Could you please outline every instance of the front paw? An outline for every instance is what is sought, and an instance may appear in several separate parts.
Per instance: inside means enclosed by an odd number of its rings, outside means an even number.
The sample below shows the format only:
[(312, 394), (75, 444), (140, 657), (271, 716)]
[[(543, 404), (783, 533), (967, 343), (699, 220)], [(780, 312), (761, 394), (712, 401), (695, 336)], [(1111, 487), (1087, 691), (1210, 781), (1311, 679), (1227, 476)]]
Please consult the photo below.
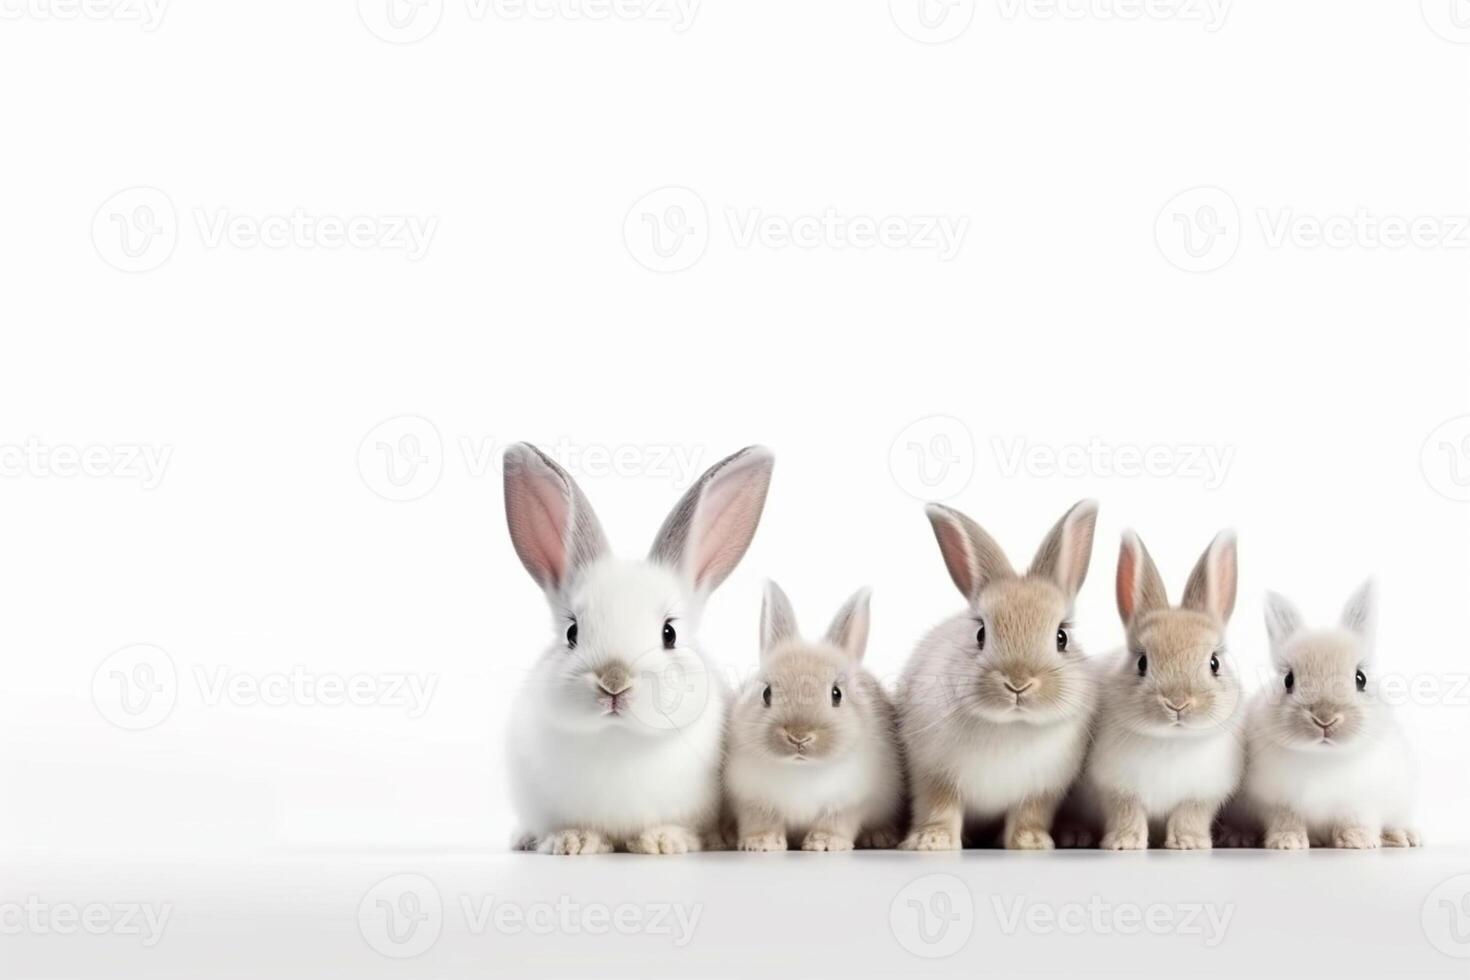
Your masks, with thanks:
[(643, 854), (681, 854), (700, 850), (701, 842), (699, 835), (685, 827), (677, 826), (655, 827), (645, 831), (628, 842), (627, 848), (629, 852)]
[(920, 828), (912, 833), (901, 845), (902, 849), (920, 851), (947, 851), (960, 849), (960, 841), (958, 836), (945, 827), (932, 826)]
[(1018, 828), (1006, 836), (1005, 848), (1011, 850), (1051, 850), (1056, 847), (1052, 837), (1046, 830), (1037, 828)]
[(584, 855), (609, 853), (613, 851), (613, 845), (605, 836), (595, 831), (583, 830), (563, 830), (551, 834), (540, 841), (536, 848), (539, 853), (557, 855)]
[(1207, 850), (1212, 849), (1212, 842), (1208, 833), (1203, 834), (1184, 832), (1173, 832), (1166, 835), (1164, 845), (1166, 849), (1185, 850)]
[(850, 839), (839, 836), (835, 834), (823, 831), (813, 831), (806, 836), (800, 848), (805, 851), (821, 851), (832, 852), (853, 850), (854, 842)]
[(1381, 834), (1359, 827), (1338, 828), (1334, 833), (1332, 843), (1334, 848), (1345, 849), (1375, 849), (1380, 846)]
[(1144, 850), (1148, 849), (1148, 834), (1146, 828), (1111, 831), (1103, 836), (1100, 845), (1102, 850), (1119, 851)]
[(1405, 828), (1401, 829), (1385, 829), (1382, 835), (1382, 844), (1386, 847), (1403, 848), (1418, 847), (1422, 846), (1422, 840), (1417, 831)]
[(785, 851), (787, 847), (787, 842), (784, 834), (778, 831), (772, 831), (763, 833), (747, 835), (741, 838), (738, 843), (738, 850), (750, 852), (770, 852)]
[(1297, 850), (1308, 849), (1311, 843), (1305, 831), (1290, 830), (1268, 832), (1265, 839), (1265, 845), (1266, 849), (1283, 850)]

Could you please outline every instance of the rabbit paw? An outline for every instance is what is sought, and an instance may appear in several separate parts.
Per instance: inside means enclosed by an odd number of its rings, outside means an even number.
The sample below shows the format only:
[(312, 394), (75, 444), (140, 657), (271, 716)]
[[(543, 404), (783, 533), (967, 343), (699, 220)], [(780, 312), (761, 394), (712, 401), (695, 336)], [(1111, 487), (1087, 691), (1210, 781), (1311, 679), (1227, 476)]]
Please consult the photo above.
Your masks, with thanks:
[(854, 842), (850, 839), (826, 831), (814, 831), (809, 833), (802, 842), (801, 849), (805, 851), (823, 851), (832, 852), (853, 850)]
[(944, 827), (925, 827), (915, 831), (900, 845), (904, 850), (932, 851), (960, 850), (960, 841), (957, 836)]
[(1275, 831), (1267, 833), (1264, 846), (1268, 849), (1281, 850), (1300, 850), (1309, 848), (1310, 842), (1307, 834), (1302, 831)]
[(880, 828), (865, 831), (859, 835), (855, 846), (862, 849), (893, 849), (899, 846), (901, 842), (898, 832), (890, 828)]
[(1146, 850), (1148, 846), (1148, 834), (1146, 828), (1123, 830), (1106, 833), (1100, 843), (1101, 849), (1114, 851), (1137, 850)]
[(1385, 829), (1382, 835), (1382, 844), (1386, 847), (1418, 847), (1423, 845), (1420, 835), (1416, 831), (1409, 829)]
[(1056, 847), (1052, 837), (1046, 830), (1037, 828), (1018, 828), (1007, 836), (1005, 842), (1005, 848), (1011, 850), (1051, 850)]
[(788, 848), (784, 834), (777, 831), (748, 835), (740, 839), (738, 843), (738, 850), (752, 852), (769, 852), (784, 851)]
[(1380, 845), (1381, 833), (1372, 833), (1360, 827), (1350, 827), (1337, 830), (1333, 836), (1333, 847), (1343, 849), (1377, 849)]
[(605, 836), (594, 831), (580, 830), (565, 830), (550, 834), (539, 842), (537, 849), (540, 853), (558, 855), (601, 854), (613, 852), (613, 845)]
[(629, 841), (627, 846), (628, 852), (643, 854), (681, 854), (700, 850), (701, 841), (698, 835), (686, 828), (678, 826), (665, 826), (648, 829)]
[(1177, 832), (1167, 835), (1164, 844), (1165, 848), (1179, 850), (1207, 850), (1212, 849), (1212, 842), (1208, 833), (1202, 834)]

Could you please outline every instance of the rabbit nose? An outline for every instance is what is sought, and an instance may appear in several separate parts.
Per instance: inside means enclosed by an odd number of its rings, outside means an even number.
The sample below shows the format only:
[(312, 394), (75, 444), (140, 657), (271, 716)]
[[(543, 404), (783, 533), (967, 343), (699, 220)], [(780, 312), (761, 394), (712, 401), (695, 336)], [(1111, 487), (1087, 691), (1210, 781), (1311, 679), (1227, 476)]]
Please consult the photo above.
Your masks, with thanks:
[(1006, 679), (1003, 683), (1006, 689), (1011, 693), (1015, 695), (1019, 695), (1029, 690), (1035, 686), (1036, 682), (1035, 678), (1028, 678), (1021, 680), (1012, 677)]
[(782, 733), (787, 741), (793, 746), (797, 748), (802, 748), (809, 744), (814, 738), (814, 734), (809, 730), (792, 730), (783, 728)]
[(1314, 723), (1325, 731), (1329, 730), (1340, 722), (1343, 719), (1341, 713), (1335, 713), (1325, 720), (1320, 714), (1326, 714), (1313, 711), (1311, 716)]
[(1179, 698), (1177, 704), (1175, 699), (1167, 697), (1164, 700), (1165, 706), (1177, 714), (1181, 714), (1186, 710), (1192, 707), (1195, 702), (1193, 698)]
[(611, 697), (615, 697), (627, 691), (632, 685), (632, 675), (625, 665), (619, 664), (613, 664), (602, 671), (598, 678), (598, 685), (601, 691)]

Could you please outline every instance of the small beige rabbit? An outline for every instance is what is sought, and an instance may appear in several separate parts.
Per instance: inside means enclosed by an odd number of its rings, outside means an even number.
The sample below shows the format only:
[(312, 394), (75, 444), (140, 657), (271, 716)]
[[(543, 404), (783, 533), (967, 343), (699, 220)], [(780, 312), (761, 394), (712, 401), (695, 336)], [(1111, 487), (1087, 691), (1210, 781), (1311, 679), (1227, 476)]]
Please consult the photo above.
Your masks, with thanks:
[(1148, 848), (1151, 834), (1170, 849), (1210, 849), (1215, 816), (1240, 786), (1245, 751), (1239, 727), (1242, 692), (1236, 668), (1225, 644), (1225, 628), (1236, 601), (1237, 547), (1233, 533), (1220, 533), (1201, 557), (1187, 583), (1180, 607), (1170, 607), (1161, 577), (1140, 537), (1128, 531), (1123, 538), (1117, 570), (1117, 605), (1128, 635), (1125, 648), (1105, 662), (1100, 676), (1101, 698), (1098, 722), (1080, 794), (1103, 819), (1102, 849), (1128, 850)]
[(843, 851), (858, 847), (889, 848), (900, 842), (905, 813), (904, 781), (894, 708), (878, 681), (860, 665), (869, 632), (869, 590), (860, 590), (841, 608), (821, 643), (800, 638), (790, 601), (773, 581), (767, 585), (762, 611), (760, 669), (738, 696), (731, 710), (730, 746), (725, 773), (726, 794), (736, 818), (740, 851), (785, 851), (789, 838), (808, 851)]
[(1097, 514), (1096, 503), (1084, 500), (1069, 510), (1051, 530), (1025, 574), (1017, 574), (996, 542), (973, 520), (947, 507), (931, 503), (927, 512), (951, 577), (968, 602), (968, 609), (936, 626), (920, 643), (905, 670), (900, 699), (900, 728), (912, 777), (913, 825), (903, 847), (917, 850), (959, 849), (966, 819), (982, 824), (1000, 821), (1003, 846), (1017, 849), (1051, 849), (1051, 826), (1058, 807), (1082, 769), (1095, 702), (1094, 680), (1076, 638), (1071, 608), (1088, 570)]

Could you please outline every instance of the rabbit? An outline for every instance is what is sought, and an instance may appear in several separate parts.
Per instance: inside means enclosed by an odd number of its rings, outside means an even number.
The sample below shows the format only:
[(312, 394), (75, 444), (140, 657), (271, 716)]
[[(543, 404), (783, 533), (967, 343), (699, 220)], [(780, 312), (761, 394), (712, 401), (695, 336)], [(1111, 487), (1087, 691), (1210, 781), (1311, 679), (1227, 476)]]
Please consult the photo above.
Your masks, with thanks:
[(553, 640), (531, 670), (513, 709), (507, 741), (512, 798), (522, 825), (514, 846), (552, 854), (587, 854), (614, 851), (669, 854), (700, 850), (703, 834), (717, 840), (727, 694), (721, 679), (696, 640), (704, 602), (744, 556), (762, 514), (773, 467), (771, 452), (753, 445), (715, 464), (689, 489), (664, 522), (646, 559), (631, 561), (612, 557), (596, 516), (575, 481), (542, 451), (524, 443), (512, 446), (504, 455), (505, 505), (511, 539), (518, 556), (550, 601)]
[(912, 828), (902, 847), (915, 850), (960, 849), (966, 818), (987, 823), (1003, 817), (1002, 844), (1013, 849), (1051, 849), (1051, 825), (1057, 809), (1083, 765), (1095, 702), (1095, 684), (1072, 624), (1072, 605), (1088, 571), (1097, 515), (1097, 503), (1082, 500), (1054, 525), (1024, 576), (1016, 574), (996, 542), (970, 518), (944, 505), (930, 504), (926, 511), (951, 577), (970, 605), (966, 611), (939, 624), (920, 642), (905, 669), (899, 699), (900, 728), (912, 782)]
[(1338, 848), (1415, 847), (1423, 843), (1412, 821), (1416, 778), (1412, 750), (1389, 705), (1381, 699), (1374, 668), (1376, 610), (1374, 585), (1368, 581), (1349, 599), (1337, 628), (1307, 630), (1297, 609), (1283, 596), (1269, 592), (1264, 606), (1275, 676), (1273, 682), (1255, 695), (1249, 713), (1244, 804), (1268, 849), (1292, 850), (1324, 845)]
[(906, 807), (903, 772), (894, 707), (879, 682), (861, 666), (870, 624), (869, 589), (860, 590), (840, 609), (821, 643), (801, 639), (789, 599), (774, 582), (768, 582), (762, 607), (760, 668), (739, 694), (731, 708), (729, 752), (725, 774), (725, 789), (737, 821), (738, 849), (745, 851), (785, 851), (789, 835), (805, 851), (846, 851), (858, 847), (890, 848), (899, 843)]
[(1239, 673), (1225, 642), (1225, 631), (1236, 599), (1238, 558), (1236, 537), (1228, 531), (1217, 536), (1199, 559), (1185, 587), (1180, 606), (1170, 607), (1161, 577), (1142, 540), (1130, 530), (1123, 535), (1117, 570), (1116, 599), (1128, 640), (1122, 651), (1102, 661), (1099, 668), (1100, 708), (1080, 791), (1092, 813), (1101, 812), (1103, 850), (1147, 849), (1151, 835), (1169, 849), (1211, 849), (1215, 817), (1238, 790), (1246, 754), (1240, 728), (1243, 698)]

